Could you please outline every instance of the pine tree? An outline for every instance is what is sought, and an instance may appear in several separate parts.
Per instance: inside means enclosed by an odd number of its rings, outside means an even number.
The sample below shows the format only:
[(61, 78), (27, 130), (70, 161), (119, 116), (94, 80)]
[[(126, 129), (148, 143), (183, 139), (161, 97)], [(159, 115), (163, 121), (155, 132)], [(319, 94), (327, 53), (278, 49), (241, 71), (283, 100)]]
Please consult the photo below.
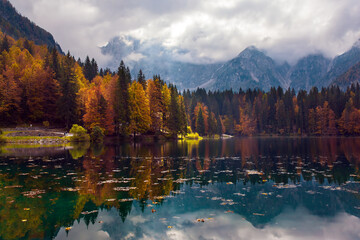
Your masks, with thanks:
[(56, 80), (60, 80), (61, 76), (60, 71), (60, 65), (59, 60), (58, 53), (56, 49), (57, 48), (53, 48), (51, 53), (51, 57), (50, 66), (49, 66), (54, 73), (54, 77)]
[(91, 75), (89, 81), (92, 81), (98, 74), (98, 67), (97, 63), (94, 58), (92, 58), (91, 65)]
[(85, 78), (89, 80), (90, 81), (91, 81), (93, 76), (92, 75), (92, 69), (91, 62), (89, 56), (87, 56), (85, 60), (84, 66), (83, 69), (84, 74)]
[(5, 51), (9, 52), (10, 46), (7, 36), (5, 35), (2, 41), (0, 49), (0, 53), (4, 51)]
[(222, 120), (221, 122), (221, 117), (219, 114), (217, 117), (216, 123), (217, 121), (216, 132), (216, 133), (220, 135), (220, 136), (224, 133), (223, 129)]
[(77, 94), (79, 87), (76, 81), (75, 75), (73, 67), (74, 67), (74, 63), (73, 59), (69, 52), (65, 57), (62, 65), (61, 72), (60, 82), (61, 96), (58, 102), (59, 116), (64, 123), (66, 128), (69, 130), (73, 123), (77, 123), (78, 119), (77, 112)]
[(179, 109), (179, 105), (178, 96), (177, 92), (175, 88), (171, 88), (171, 100), (169, 110), (170, 114), (169, 115), (168, 122), (168, 126), (170, 134), (174, 137), (182, 131), (181, 127), (181, 118)]
[(212, 136), (215, 134), (216, 134), (217, 126), (217, 122), (215, 116), (215, 115), (212, 111), (209, 115), (208, 122), (209, 127), (208, 132), (209, 135)]
[(187, 115), (186, 113), (184, 100), (183, 96), (178, 95), (179, 102), (179, 106), (180, 124), (180, 128), (179, 133), (183, 135), (185, 135), (187, 132)]
[(146, 90), (147, 86), (147, 85), (146, 81), (145, 76), (140, 68), (137, 78), (137, 81), (142, 85), (144, 90)]
[(129, 108), (129, 98), (128, 91), (129, 85), (131, 81), (131, 76), (123, 61), (122, 60), (118, 69), (118, 79), (116, 89), (114, 105), (115, 117), (115, 133), (118, 135), (123, 135), (123, 136), (127, 134), (130, 113)]
[(200, 136), (204, 136), (205, 134), (205, 124), (202, 111), (202, 108), (200, 108), (198, 114), (196, 121), (196, 126), (197, 126), (196, 130), (199, 134)]

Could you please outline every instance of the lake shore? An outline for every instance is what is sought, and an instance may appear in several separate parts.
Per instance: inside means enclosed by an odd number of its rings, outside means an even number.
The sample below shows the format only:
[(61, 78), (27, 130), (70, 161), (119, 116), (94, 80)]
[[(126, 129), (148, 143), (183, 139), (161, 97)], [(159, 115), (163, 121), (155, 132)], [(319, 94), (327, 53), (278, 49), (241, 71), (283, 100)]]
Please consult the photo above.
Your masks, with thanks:
[(70, 142), (70, 136), (62, 129), (50, 129), (44, 128), (31, 127), (27, 128), (2, 128), (3, 133), (1, 136), (5, 143), (16, 143), (37, 144), (61, 144)]

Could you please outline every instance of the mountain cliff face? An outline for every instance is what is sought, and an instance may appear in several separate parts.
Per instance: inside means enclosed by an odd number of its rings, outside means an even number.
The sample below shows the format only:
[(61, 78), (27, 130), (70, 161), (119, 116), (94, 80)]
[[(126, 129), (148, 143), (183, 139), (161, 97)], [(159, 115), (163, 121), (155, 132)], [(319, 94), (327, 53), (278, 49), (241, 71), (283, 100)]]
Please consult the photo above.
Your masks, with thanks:
[(345, 89), (349, 86), (353, 84), (360, 84), (360, 62), (353, 66), (344, 73), (334, 80), (333, 80), (331, 84), (336, 85), (337, 85), (342, 89), (344, 90)]
[(289, 80), (291, 83), (290, 87), (295, 89), (297, 91), (301, 89), (309, 90), (314, 86), (321, 87), (319, 80), (323, 79), (326, 74), (327, 74), (327, 70), (331, 60), (326, 58), (322, 55), (318, 54), (319, 55), (310, 55), (299, 60), (297, 64), (291, 68), (287, 75)]
[[(259, 88), (264, 90), (268, 90), (272, 87), (294, 88), (297, 91), (301, 89), (309, 90), (315, 86), (319, 88), (327, 86), (344, 74), (357, 63), (360, 62), (360, 41), (354, 44), (350, 50), (338, 56), (333, 59), (329, 59), (320, 54), (315, 54), (309, 55), (299, 60), (295, 65), (291, 66), (287, 63), (281, 64), (276, 63), (273, 59), (255, 47), (248, 47), (234, 58), (224, 63), (210, 64), (195, 64), (184, 61), (177, 60), (189, 53), (181, 49), (169, 49), (159, 44), (151, 42), (142, 42), (130, 37), (121, 37), (114, 39), (106, 46), (102, 48), (103, 54), (110, 55), (114, 58), (109, 67), (114, 70), (117, 68), (117, 64), (123, 59), (126, 64), (130, 66), (132, 75), (136, 76), (140, 68), (149, 79), (156, 74), (160, 74), (163, 79), (177, 85), (179, 89), (194, 89), (198, 87), (214, 90), (220, 90), (231, 89), (235, 90), (251, 88)], [(351, 81), (346, 81), (342, 80), (343, 85), (351, 84)], [(344, 75), (344, 78), (349, 75)]]
[(334, 58), (332, 62), (331, 62), (329, 66), (328, 71), (321, 84), (325, 86), (329, 85), (332, 81), (334, 81), (340, 76), (346, 73), (348, 70), (359, 62), (360, 62), (360, 40), (358, 40), (353, 46), (350, 50)]
[(213, 84), (207, 87), (214, 90), (217, 89), (231, 89), (237, 90), (240, 88), (244, 89), (251, 88), (258, 88), (266, 90), (270, 89), (273, 86), (280, 86), (286, 88), (290, 85), (284, 74), (288, 69), (289, 65), (278, 66), (275, 61), (254, 47), (248, 47), (235, 58), (224, 64), (214, 72), (212, 78)]
[(34, 42), (39, 45), (43, 45), (44, 44), (50, 47), (55, 47), (61, 52), (62, 52), (60, 47), (55, 41), (53, 37), (50, 33), (43, 29), (39, 27), (28, 19), (28, 18), (21, 16), (11, 4), (11, 3), (6, 0), (0, 0), (0, 28), (2, 32), (13, 37), (13, 38), (18, 39), (22, 37)]
[(197, 64), (177, 60), (189, 53), (181, 49), (168, 49), (154, 42), (148, 41), (140, 42), (140, 40), (126, 36), (121, 36), (113, 39), (105, 46), (101, 48), (103, 54), (112, 56), (113, 60), (106, 66), (115, 71), (122, 59), (130, 68), (132, 77), (135, 78), (141, 68), (146, 78), (151, 78), (155, 75), (160, 75), (163, 80), (173, 83), (180, 89), (194, 89), (207, 82), (211, 77), (214, 71), (222, 65), (220, 64)]

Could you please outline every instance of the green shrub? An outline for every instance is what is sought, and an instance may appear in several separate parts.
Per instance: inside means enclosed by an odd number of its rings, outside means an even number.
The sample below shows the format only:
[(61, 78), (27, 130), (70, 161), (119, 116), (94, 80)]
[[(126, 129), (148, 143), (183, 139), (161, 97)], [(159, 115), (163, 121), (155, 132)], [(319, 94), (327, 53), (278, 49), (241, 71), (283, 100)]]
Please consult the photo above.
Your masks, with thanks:
[(90, 137), (86, 130), (82, 127), (76, 124), (74, 124), (71, 129), (69, 133), (73, 134), (73, 136), (71, 136), (70, 141), (75, 142), (85, 142), (90, 140)]
[(90, 137), (91, 135), (91, 141), (94, 142), (103, 142), (104, 134), (103, 130), (98, 126), (94, 126), (96, 127), (93, 127), (92, 131)]
[(0, 135), (4, 134), (3, 133), (2, 129), (0, 129)]

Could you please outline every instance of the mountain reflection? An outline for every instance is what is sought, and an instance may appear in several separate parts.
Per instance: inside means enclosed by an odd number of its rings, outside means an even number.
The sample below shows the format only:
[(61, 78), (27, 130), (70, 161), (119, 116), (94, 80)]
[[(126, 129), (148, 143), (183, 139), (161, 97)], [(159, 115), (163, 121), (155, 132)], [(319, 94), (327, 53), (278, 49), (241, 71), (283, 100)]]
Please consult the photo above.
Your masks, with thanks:
[(360, 214), (359, 188), (360, 138), (235, 138), (226, 140), (188, 141), (115, 145), (77, 146), (70, 148), (55, 148), (51, 151), (40, 148), (30, 149), (15, 148), (10, 145), (4, 146), (1, 150), (0, 165), (0, 239), (55, 238), (63, 227), (71, 227), (77, 222), (84, 221), (86, 225), (99, 223), (99, 212), (115, 210), (123, 223), (136, 206), (145, 214), (153, 215), (165, 208), (170, 212), (181, 211), (175, 206), (184, 206), (182, 211), (188, 212), (212, 210), (223, 210), (240, 215), (256, 227), (264, 227), (288, 208), (304, 207), (312, 214), (319, 216), (333, 216), (342, 211), (359, 218)]

